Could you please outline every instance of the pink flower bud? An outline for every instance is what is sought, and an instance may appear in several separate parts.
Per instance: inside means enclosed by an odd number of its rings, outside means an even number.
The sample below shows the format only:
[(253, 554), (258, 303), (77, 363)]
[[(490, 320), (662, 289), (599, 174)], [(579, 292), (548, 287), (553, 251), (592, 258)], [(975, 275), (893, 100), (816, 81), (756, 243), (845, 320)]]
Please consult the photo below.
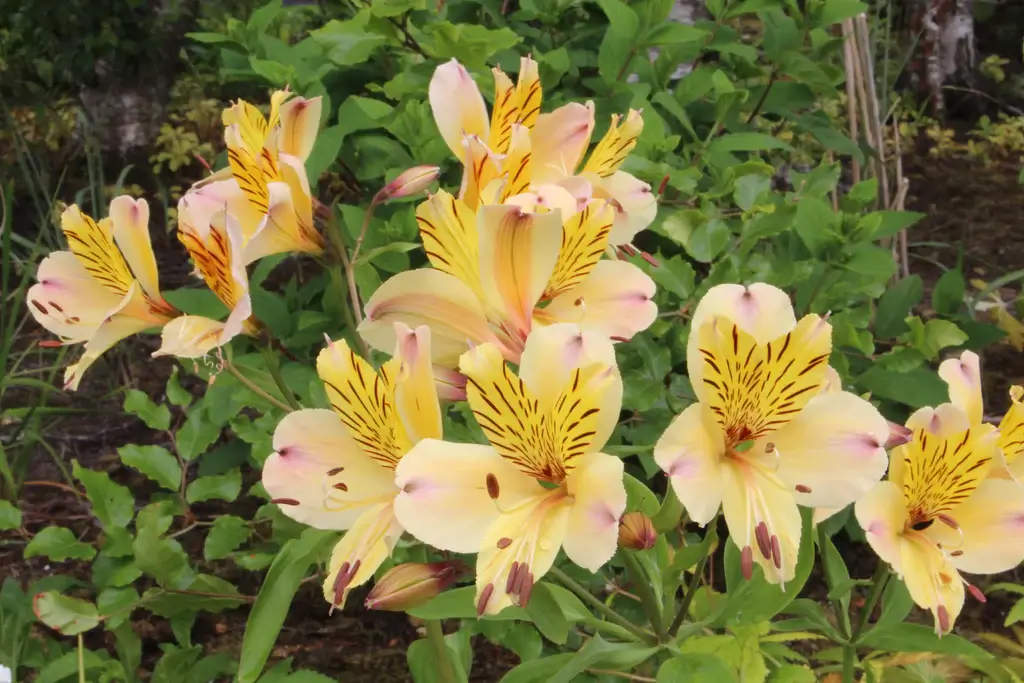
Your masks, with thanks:
[(889, 436), (884, 446), (887, 450), (910, 442), (912, 438), (912, 430), (904, 426), (892, 422), (888, 422), (889, 428)]
[(620, 547), (635, 550), (642, 550), (652, 548), (657, 540), (657, 533), (650, 518), (642, 512), (630, 512), (623, 515), (621, 519), (618, 534), (618, 542)]
[(418, 166), (406, 170), (380, 190), (374, 198), (375, 203), (406, 197), (422, 192), (440, 176), (440, 168), (436, 166)]
[(466, 571), (465, 565), (458, 560), (430, 563), (409, 563), (398, 565), (387, 572), (376, 584), (366, 597), (365, 606), (369, 609), (389, 611), (403, 611), (420, 606), (436, 596), (449, 587)]

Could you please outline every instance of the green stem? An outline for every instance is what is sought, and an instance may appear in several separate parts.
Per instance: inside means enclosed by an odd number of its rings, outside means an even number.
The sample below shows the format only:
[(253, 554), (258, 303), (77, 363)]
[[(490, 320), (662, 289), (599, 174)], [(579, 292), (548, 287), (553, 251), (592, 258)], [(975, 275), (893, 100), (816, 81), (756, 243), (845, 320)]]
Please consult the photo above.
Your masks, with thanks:
[(843, 683), (854, 683), (855, 677), (856, 647), (850, 643), (843, 646), (842, 675), (842, 679)]
[(859, 640), (882, 594), (890, 575), (889, 567), (886, 563), (880, 561), (878, 566), (872, 579), (872, 587), (864, 607), (851, 634), (850, 642), (856, 644)]
[(274, 397), (265, 391), (242, 374), (229, 360), (225, 359), (223, 365), (241, 384), (254, 393), (276, 406), (287, 412), (292, 412), (292, 408), (287, 404)]
[(78, 634), (77, 639), (78, 669), (78, 677), (79, 683), (86, 683), (84, 659), (84, 647), (82, 634)]
[(286, 383), (282, 374), (279, 360), (275, 352), (270, 347), (264, 347), (263, 352), (269, 371), (274, 381), (292, 410), (300, 410), (301, 406)]
[(642, 567), (632, 551), (624, 549), (620, 554), (627, 569), (633, 580), (633, 585), (640, 598), (644, 608), (648, 615), (652, 626), (660, 641), (665, 642), (669, 640), (665, 627), (661, 606), (652, 589), (649, 577)]
[[(351, 334), (363, 357), (369, 360), (369, 349), (366, 343), (358, 333), (357, 328), (362, 319), (361, 304), (354, 273), (355, 263), (350, 259), (343, 229), (336, 219), (333, 210), (329, 220), (328, 233), (332, 242), (340, 269), (334, 269), (330, 276), (338, 291), (339, 302), (342, 307), (346, 325), (350, 329)], [(369, 221), (368, 216), (365, 220), (360, 237), (363, 237)]]
[(679, 608), (669, 628), (668, 632), (669, 638), (674, 638), (678, 632), (687, 614), (691, 604), (699, 587), (707, 561), (708, 556), (706, 555), (698, 561)]
[[(816, 529), (818, 550), (824, 568), (827, 588), (831, 593), (835, 588), (836, 582), (826, 557), (826, 548), (829, 541), (824, 525), (818, 524)], [(850, 634), (850, 619), (848, 611), (843, 604), (842, 599), (838, 598), (832, 601), (833, 610), (840, 627), (840, 631), (843, 636), (848, 639)]]
[(444, 634), (439, 620), (426, 620), (425, 627), (427, 637), (434, 649), (438, 664), (440, 680), (446, 683), (457, 683), (457, 678), (455, 674), (445, 641)]
[(558, 581), (610, 621), (624, 628), (641, 641), (651, 644), (656, 644), (656, 639), (654, 635), (636, 626), (606, 605), (589, 591), (574, 580), (557, 567), (552, 567), (549, 571)]

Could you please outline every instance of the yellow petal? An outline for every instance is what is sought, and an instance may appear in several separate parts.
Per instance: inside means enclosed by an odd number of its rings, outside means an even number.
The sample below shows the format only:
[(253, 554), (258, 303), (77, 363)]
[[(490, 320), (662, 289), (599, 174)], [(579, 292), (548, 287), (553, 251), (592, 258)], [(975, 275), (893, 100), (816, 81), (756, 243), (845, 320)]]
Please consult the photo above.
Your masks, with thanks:
[(414, 330), (398, 322), (396, 333), (398, 338), (394, 355), (399, 367), (394, 388), (394, 403), (398, 420), (410, 443), (414, 444), (425, 438), (442, 438), (442, 419), (431, 362), (430, 329), (423, 325)]
[(498, 203), (504, 203), (509, 197), (526, 192), (530, 188), (532, 177), (532, 147), (529, 132), (524, 126), (516, 124), (511, 127), (511, 141), (507, 157), (502, 165), (505, 181), (498, 199)]
[(518, 99), (516, 95), (516, 89), (512, 81), (498, 66), (491, 70), (494, 78), (495, 92), (490, 124), (490, 134), (487, 140), (487, 147), (500, 154), (506, 153), (511, 142), (512, 128), (518, 117)]
[(72, 252), (58, 251), (50, 254), (41, 261), (37, 272), (38, 284), (32, 285), (26, 296), (30, 313), (41, 326), (70, 343), (87, 341), (103, 322), (122, 302), (122, 298), (101, 285), (86, 269), (81, 262)]
[(891, 481), (884, 481), (878, 483), (856, 502), (854, 510), (858, 523), (864, 531), (868, 542), (877, 555), (884, 561), (892, 565), (896, 572), (902, 572), (901, 556), (902, 534), (908, 520), (908, 512), (905, 505), (901, 489)]
[(675, 417), (654, 447), (654, 459), (661, 469), (669, 476), (673, 490), (692, 520), (702, 525), (707, 524), (717, 513), (722, 503), (723, 489), (721, 469), (725, 453), (723, 437), (719, 428), (705, 408), (699, 404), (693, 404)]
[(974, 352), (964, 351), (960, 359), (948, 359), (939, 365), (939, 376), (947, 383), (951, 402), (963, 410), (972, 424), (981, 424), (983, 416), (982, 391), (979, 358)]
[(486, 530), (500, 517), (499, 509), (511, 509), (527, 499), (543, 493), (544, 489), (535, 481), (519, 472), (515, 467), (500, 457), (493, 447), (425, 439), (417, 444), (399, 463), (395, 472), (395, 482), (400, 491), (395, 503), (395, 511), (403, 527), (419, 540), (440, 549), (462, 553), (475, 553), (480, 549)]
[(591, 453), (581, 458), (576, 468), (567, 478), (568, 493), (572, 500), (563, 547), (569, 559), (581, 567), (596, 572), (613, 557), (617, 546), (619, 520), (626, 508), (626, 493), (623, 481), (624, 469), (622, 459), (601, 453)]
[(610, 204), (597, 200), (563, 223), (562, 242), (555, 268), (544, 293), (544, 298), (553, 298), (570, 290), (586, 278), (594, 269), (606, 249), (614, 218), (614, 210)]
[(258, 157), (265, 143), (270, 127), (266, 119), (257, 107), (243, 100), (239, 100), (223, 112), (222, 120), (225, 126), (230, 129), (226, 133), (226, 137), (231, 137), (230, 143), (235, 142), (253, 158)]
[(965, 591), (963, 582), (956, 569), (942, 551), (931, 542), (923, 534), (911, 532), (900, 545), (900, 562), (902, 569), (902, 577), (914, 602), (920, 606), (931, 611), (935, 618), (937, 633), (948, 632), (962, 609)]
[(790, 332), (764, 345), (758, 343), (752, 336), (724, 317), (713, 318), (693, 332), (701, 359), (701, 388), (693, 387), (697, 396), (708, 405), (731, 445), (768, 436), (795, 418), (811, 398), (815, 396), (824, 378), (831, 349), (831, 327), (817, 315), (808, 315)]
[(226, 209), (236, 220), (240, 227), (244, 241), (248, 242), (262, 225), (264, 214), (251, 204), (234, 179), (229, 175), (228, 179), (205, 184), (188, 192), (178, 201), (178, 217), (179, 225), (183, 223), (206, 226), (215, 214), (222, 212)]
[(625, 121), (620, 125), (621, 116), (617, 115), (612, 116), (610, 128), (591, 154), (584, 168), (582, 173), (593, 173), (601, 177), (608, 177), (618, 169), (629, 154), (635, 147), (639, 136), (643, 129), (643, 121), (640, 112), (631, 109), (626, 116)]
[(657, 307), (653, 299), (657, 287), (651, 278), (634, 265), (625, 261), (603, 260), (597, 262), (590, 274), (574, 287), (555, 297), (544, 307), (535, 311), (536, 318), (542, 322), (574, 322), (584, 330), (604, 335), (617, 341), (628, 340), (651, 325), (657, 317)]
[(307, 99), (300, 97), (296, 97), (285, 103), (281, 108), (280, 113), (282, 130), (279, 142), (281, 152), (287, 154), (295, 156), (304, 161), (307, 159), (314, 145), (319, 129), (322, 110), (322, 97)]
[(530, 330), (533, 310), (544, 291), (554, 269), (558, 256), (562, 235), (560, 212), (532, 214), (522, 212), (518, 207), (505, 205), (483, 206), (478, 214), (481, 283), (488, 305), (517, 332), (524, 338)]
[(169, 322), (162, 330), (161, 345), (152, 355), (158, 357), (171, 355), (182, 358), (202, 358), (218, 347), (230, 340), (234, 335), (229, 336), (225, 334), (225, 323), (202, 316), (190, 315), (182, 315)]
[(528, 56), (520, 58), (520, 71), (517, 79), (516, 94), (518, 114), (515, 122), (531, 129), (535, 124), (539, 115), (542, 102), (542, 88), (540, 82), (538, 63)]
[(392, 551), (402, 533), (402, 529), (394, 515), (392, 504), (390, 502), (368, 508), (355, 522), (333, 549), (329, 563), (329, 573), (323, 584), (324, 598), (335, 607), (344, 607), (350, 589), (368, 581)]
[(459, 158), (463, 157), (462, 137), (471, 134), (487, 140), (489, 130), (489, 126), (486, 106), (483, 97), (469, 73), (457, 60), (453, 59), (437, 67), (430, 82), (428, 92), (429, 100), (435, 121), (442, 136), (453, 153)]
[(178, 238), (188, 251), (198, 271), (208, 286), (229, 309), (234, 310), (248, 295), (248, 279), (242, 259), (242, 249), (243, 239), (240, 227), (233, 217), (226, 210), (211, 216), (208, 225), (179, 222)]
[(269, 117), (267, 121), (269, 128), (274, 128), (281, 125), (281, 120), (282, 104), (294, 94), (286, 89), (274, 91), (271, 96)]
[(153, 322), (135, 317), (122, 315), (113, 315), (101, 324), (85, 344), (84, 353), (75, 364), (68, 366), (65, 372), (65, 388), (71, 390), (77, 390), (81, 378), (89, 367), (107, 350), (121, 340), (129, 336), (153, 327)]
[(1020, 386), (1013, 386), (1010, 391), (1011, 405), (1001, 421), (999, 427), (999, 446), (1003, 453), (1005, 461), (1009, 465), (1024, 461), (1020, 456), (1024, 453), (1024, 403), (1020, 400), (1024, 391)]
[(362, 337), (376, 349), (391, 353), (395, 346), (394, 322), (402, 322), (410, 327), (429, 326), (432, 333), (432, 354), (435, 362), (446, 367), (453, 368), (457, 366), (459, 357), (472, 345), (498, 341), (490, 328), (480, 301), (471, 289), (456, 277), (434, 269), (420, 269), (397, 274), (380, 286), (365, 304), (365, 319), (358, 330)]
[(503, 168), (503, 157), (495, 154), (477, 136), (466, 136), (462, 142), (460, 158), (463, 160), (464, 170), (460, 188), (459, 197), (470, 209), (475, 210), (479, 208), (488, 192), (497, 180)]
[(993, 574), (1011, 570), (1024, 561), (1024, 488), (1016, 482), (1004, 479), (989, 479), (981, 482), (972, 496), (949, 512), (949, 517), (958, 525), (959, 530), (951, 528), (946, 524), (937, 522), (928, 527), (926, 535), (939, 542), (951, 555), (951, 561), (960, 570), (977, 574)]
[(159, 289), (159, 281), (156, 260), (151, 243), (149, 229), (149, 208), (146, 200), (136, 200), (126, 195), (122, 195), (113, 199), (108, 210), (113, 228), (113, 238), (135, 277), (146, 294), (155, 300), (162, 300)]
[(585, 105), (569, 103), (551, 112), (539, 115), (531, 134), (533, 154), (532, 159), (532, 184), (537, 185), (557, 182), (565, 177), (573, 175), (588, 147), (594, 124), (594, 114), (592, 102)]
[(609, 243), (614, 246), (630, 243), (638, 233), (650, 226), (656, 217), (658, 209), (657, 198), (652, 192), (650, 185), (623, 171), (617, 171), (606, 177), (595, 176), (592, 184), (595, 197), (607, 199), (616, 209), (614, 224), (609, 237)]
[(770, 442), (777, 457), (778, 469), (774, 474), (793, 491), (798, 503), (810, 507), (844, 507), (858, 499), (884, 476), (888, 461), (884, 445), (889, 433), (888, 424), (875, 407), (860, 397), (845, 391), (814, 396), (793, 420), (755, 445), (754, 449), (767, 447), (766, 442)]
[(279, 171), (276, 158), (262, 147), (255, 154), (241, 146), (233, 146), (229, 141), (227, 152), (232, 174), (239, 187), (256, 210), (264, 215), (269, 209), (269, 192), (268, 183), (278, 179)]
[(273, 443), (274, 451), (263, 464), (262, 483), (273, 501), (277, 501), (281, 511), (290, 518), (319, 529), (348, 529), (369, 508), (391, 501), (398, 492), (392, 471), (370, 459), (353, 439), (336, 414), (330, 410), (304, 409), (286, 415), (274, 430)]
[(416, 218), (425, 252), (434, 268), (458, 278), (482, 299), (479, 270), (478, 238), (475, 213), (462, 201), (442, 189), (417, 207)]
[(275, 182), (268, 185), (269, 195), (269, 208), (264, 220), (244, 248), (244, 263), (248, 264), (271, 254), (298, 252), (316, 253), (322, 250), (323, 242), (313, 226), (311, 213), (304, 217), (294, 201), (298, 197), (301, 202), (302, 195), (294, 193), (287, 183)]
[(122, 297), (126, 295), (134, 282), (134, 278), (128, 265), (114, 241), (112, 224), (108, 221), (97, 222), (82, 212), (75, 204), (64, 210), (61, 218), (62, 228), (70, 250), (97, 282), (111, 292)]

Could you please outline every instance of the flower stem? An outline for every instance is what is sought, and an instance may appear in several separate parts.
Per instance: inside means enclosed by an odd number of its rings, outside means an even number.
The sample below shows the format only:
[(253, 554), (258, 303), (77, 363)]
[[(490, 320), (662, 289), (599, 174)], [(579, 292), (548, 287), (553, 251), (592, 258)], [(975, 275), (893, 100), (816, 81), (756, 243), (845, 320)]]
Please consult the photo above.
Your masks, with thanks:
[(288, 413), (293, 412), (293, 409), (287, 404), (276, 398), (261, 388), (246, 377), (228, 360), (224, 358), (223, 367), (229, 371), (241, 384), (254, 393)]
[(856, 647), (850, 643), (843, 646), (842, 673), (842, 679), (843, 683), (854, 683), (855, 677)]
[[(341, 272), (335, 271), (331, 273), (331, 280), (337, 283), (339, 294), (339, 301), (342, 306), (346, 324), (350, 329), (352, 335), (364, 358), (369, 359), (369, 348), (357, 331), (357, 327), (362, 321), (361, 303), (355, 279), (355, 262), (349, 256), (343, 228), (338, 222), (332, 209), (329, 221), (328, 232), (341, 266)], [(364, 237), (369, 223), (370, 210), (368, 209), (359, 241)], [(348, 302), (346, 303), (345, 287), (342, 282), (347, 283), (347, 294)]]
[(279, 359), (274, 351), (268, 347), (264, 347), (263, 352), (269, 371), (274, 381), (292, 410), (300, 410), (301, 406), (288, 386), (281, 372)]
[[(817, 542), (819, 554), (825, 574), (826, 582), (829, 592), (832, 592), (835, 588), (836, 580), (829, 568), (830, 566), (826, 556), (826, 548), (829, 544), (829, 540), (824, 526), (820, 522), (817, 526)], [(850, 635), (850, 619), (848, 611), (844, 606), (841, 598), (837, 598), (832, 601), (833, 610), (839, 623), (841, 634), (848, 639)]]
[(850, 642), (856, 644), (859, 640), (881, 596), (890, 576), (889, 566), (884, 562), (880, 561), (872, 579), (872, 587), (864, 607), (851, 634)]
[(709, 556), (705, 555), (698, 561), (679, 608), (669, 628), (668, 632), (669, 638), (674, 638), (678, 632), (688, 612), (699, 586)]
[(434, 649), (438, 664), (438, 673), (441, 681), (445, 683), (457, 683), (457, 678), (455, 674), (446, 644), (440, 620), (426, 620), (425, 625), (426, 635)]
[(632, 578), (634, 585), (653, 628), (660, 642), (667, 642), (669, 638), (665, 628), (661, 605), (660, 606), (650, 584), (650, 579), (642, 567), (632, 551), (624, 549), (620, 553), (627, 570)]
[(558, 568), (553, 566), (549, 571), (558, 581), (610, 621), (624, 628), (641, 641), (652, 644), (656, 644), (656, 639), (653, 634), (638, 627), (606, 605), (589, 591)]

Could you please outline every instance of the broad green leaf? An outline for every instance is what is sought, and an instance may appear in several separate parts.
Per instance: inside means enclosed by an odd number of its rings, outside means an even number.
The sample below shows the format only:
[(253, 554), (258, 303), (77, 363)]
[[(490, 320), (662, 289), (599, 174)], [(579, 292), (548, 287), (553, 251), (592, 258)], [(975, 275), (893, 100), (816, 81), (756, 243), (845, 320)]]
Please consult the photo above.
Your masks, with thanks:
[(175, 365), (172, 370), (172, 373), (168, 380), (166, 387), (166, 393), (168, 401), (175, 406), (186, 407), (191, 404), (193, 398), (192, 394), (182, 387), (180, 380), (179, 366)]
[(22, 514), (20, 510), (7, 500), (0, 500), (0, 530), (7, 530), (20, 528), (22, 521)]
[(901, 280), (886, 291), (879, 300), (876, 314), (874, 327), (876, 336), (881, 339), (893, 339), (909, 329), (904, 319), (911, 314), (912, 309), (923, 299), (923, 284), (920, 277), (916, 275), (912, 275)]
[(792, 150), (791, 145), (775, 137), (761, 133), (745, 132), (747, 133), (729, 133), (716, 138), (711, 142), (708, 148), (709, 153), (766, 151), (771, 150)]
[(104, 590), (97, 596), (96, 605), (97, 610), (104, 618), (104, 625), (107, 630), (111, 630), (117, 627), (129, 617), (133, 608), (139, 601), (139, 596), (135, 588), (125, 587), (112, 587)]
[(955, 315), (963, 308), (966, 285), (961, 269), (957, 268), (948, 270), (938, 279), (932, 294), (932, 307), (941, 315), (951, 316)]
[(182, 483), (182, 470), (179, 461), (166, 449), (160, 446), (152, 445), (144, 446), (133, 444), (118, 448), (118, 455), (125, 464), (137, 470), (166, 489), (173, 491), (178, 491)]
[(559, 645), (564, 645), (568, 637), (570, 625), (561, 607), (551, 592), (548, 585), (542, 582), (537, 582), (534, 586), (530, 599), (525, 609), (530, 618), (545, 638)]
[(245, 601), (234, 585), (218, 577), (207, 574), (198, 574), (186, 587), (187, 593), (169, 592), (159, 588), (149, 589), (143, 596), (145, 608), (157, 615), (169, 618), (173, 618), (186, 613), (202, 611), (215, 613), (241, 606)]
[(201, 477), (190, 483), (186, 490), (186, 499), (191, 504), (213, 499), (218, 499), (230, 502), (237, 498), (241, 490), (241, 474), (238, 468), (230, 470), (227, 474)]
[(92, 546), (78, 540), (70, 530), (63, 527), (49, 526), (36, 533), (26, 547), (24, 553), (26, 559), (37, 556), (44, 556), (55, 561), (64, 561), (69, 559), (88, 560), (93, 558), (97, 550)]
[(126, 412), (136, 415), (151, 429), (159, 431), (165, 431), (170, 427), (171, 415), (166, 405), (158, 405), (150, 399), (148, 395), (141, 391), (134, 389), (130, 389), (125, 392), (125, 398), (123, 407)]
[(419, 639), (410, 644), (407, 650), (407, 663), (414, 683), (465, 683), (469, 680), (464, 666), (446, 639), (445, 654), (449, 659), (451, 670), (454, 675), (454, 681), (450, 681), (441, 675), (441, 666), (435, 647), (426, 639)]
[(1024, 600), (1020, 600), (1014, 604), (1014, 605), (1008, 612), (1004, 621), (1004, 626), (1009, 627), (1014, 624), (1019, 622), (1024, 621)]
[(827, 248), (838, 241), (838, 236), (835, 231), (838, 223), (838, 216), (825, 201), (817, 197), (806, 196), (801, 199), (797, 205), (793, 226), (797, 234), (804, 243), (811, 255), (817, 258), (822, 257)]
[(305, 163), (307, 175), (310, 180), (311, 184), (315, 184), (337, 158), (345, 137), (345, 123), (340, 123), (336, 125), (328, 127), (322, 130), (317, 137), (313, 148)]
[(858, 0), (824, 0), (818, 19), (818, 25), (822, 27), (827, 27), (865, 12), (869, 9), (867, 4)]
[(91, 504), (93, 513), (106, 529), (125, 529), (134, 517), (134, 497), (128, 488), (112, 481), (108, 474), (84, 468), (75, 460), (72, 464), (72, 472), (75, 478), (85, 486), (87, 497)]
[(228, 556), (243, 543), (247, 540), (250, 534), (249, 524), (242, 518), (231, 515), (222, 515), (216, 519), (204, 543), (204, 555), (207, 560), (223, 559)]
[(604, 640), (599, 634), (595, 634), (585, 645), (568, 660), (548, 679), (546, 683), (569, 683), (588, 668), (606, 668), (629, 671), (655, 654), (660, 649), (637, 643), (612, 643)]
[[(626, 472), (624, 475), (624, 483), (627, 495), (627, 511), (641, 511), (649, 517), (653, 517), (657, 512), (660, 506), (660, 503), (656, 495), (642, 482)], [(670, 491), (667, 495), (672, 495)]]
[(695, 653), (687, 653), (668, 660), (659, 668), (656, 679), (657, 683), (680, 683), (684, 681), (688, 683), (727, 683), (738, 680), (736, 673), (732, 670), (720, 659), (714, 655)]
[[(477, 589), (473, 586), (466, 586), (443, 592), (424, 605), (408, 610), (410, 615), (420, 619), (447, 619), (451, 618), (468, 619), (473, 619), (477, 618), (475, 593)], [(486, 619), (503, 620), (530, 620), (527, 610), (514, 606), (505, 609), (497, 615), (488, 615)]]
[(871, 234), (873, 239), (880, 239), (891, 236), (915, 224), (925, 217), (923, 213), (903, 211), (880, 211), (864, 215), (861, 220), (862, 224), (875, 226)]
[(868, 633), (861, 642), (863, 646), (886, 651), (905, 653), (910, 652), (931, 652), (959, 656), (974, 657), (980, 659), (989, 659), (993, 656), (980, 647), (958, 636), (951, 634), (937, 635), (933, 627), (908, 623), (902, 623), (886, 629)]
[(105, 666), (105, 662), (109, 661), (101, 658), (95, 653), (89, 650), (84, 650), (80, 667), (78, 651), (72, 650), (49, 662), (45, 665), (34, 680), (34, 683), (68, 683), (73, 680), (79, 680), (77, 676), (80, 670), (88, 672)]
[(188, 556), (178, 541), (163, 537), (168, 525), (167, 515), (159, 512), (157, 507), (150, 505), (140, 514), (136, 524), (137, 535), (132, 545), (138, 567), (141, 571), (157, 580), (161, 585), (176, 589), (187, 589), (194, 579), (195, 574), (190, 565)]
[(325, 50), (327, 58), (339, 66), (353, 66), (367, 61), (376, 50), (386, 42), (386, 38), (370, 31), (367, 26), (370, 19), (370, 11), (364, 8), (351, 19), (344, 21), (333, 19), (321, 28), (310, 31), (311, 38)]
[(191, 409), (185, 422), (178, 430), (175, 435), (175, 444), (178, 455), (186, 461), (191, 461), (206, 451), (220, 436), (222, 424), (211, 419), (204, 403), (198, 403)]
[(894, 576), (890, 576), (889, 580), (883, 592), (881, 600), (881, 611), (878, 619), (868, 632), (875, 633), (879, 636), (896, 626), (902, 624), (914, 607), (914, 603), (904, 583)]
[(597, 0), (608, 19), (608, 28), (604, 35), (598, 51), (598, 71), (605, 83), (614, 83), (624, 77), (624, 72), (635, 51), (640, 24), (638, 15), (631, 7), (621, 0)]
[[(503, 646), (513, 651), (524, 662), (535, 660), (542, 654), (544, 646), (542, 638), (536, 628), (526, 623), (513, 623), (506, 633), (502, 636), (500, 641)], [(481, 622), (485, 624), (494, 622)]]
[(96, 607), (93, 603), (79, 599), (62, 595), (55, 591), (49, 591), (35, 596), (33, 606), (36, 614), (40, 621), (56, 631), (68, 636), (76, 635), (92, 629), (99, 624), (99, 615)]
[(868, 391), (877, 397), (883, 398), (905, 404), (913, 408), (938, 405), (948, 400), (948, 393), (946, 385), (931, 369), (919, 367), (907, 372), (896, 372), (876, 365), (858, 378), (857, 383), (860, 389)]
[(447, 21), (439, 21), (424, 25), (423, 30), (427, 37), (424, 41), (428, 44), (433, 57), (438, 60), (456, 59), (470, 69), (483, 69), (497, 52), (515, 47), (523, 39), (517, 33), (506, 27), (495, 29), (488, 28), (481, 24), (454, 24)]
[(423, 10), (426, 6), (426, 0), (372, 0), (370, 7), (371, 15), (378, 17), (395, 17), (414, 10)]
[(506, 674), (500, 679), (500, 683), (546, 683), (557, 672), (571, 661), (576, 655), (572, 653), (562, 653), (521, 663)]

